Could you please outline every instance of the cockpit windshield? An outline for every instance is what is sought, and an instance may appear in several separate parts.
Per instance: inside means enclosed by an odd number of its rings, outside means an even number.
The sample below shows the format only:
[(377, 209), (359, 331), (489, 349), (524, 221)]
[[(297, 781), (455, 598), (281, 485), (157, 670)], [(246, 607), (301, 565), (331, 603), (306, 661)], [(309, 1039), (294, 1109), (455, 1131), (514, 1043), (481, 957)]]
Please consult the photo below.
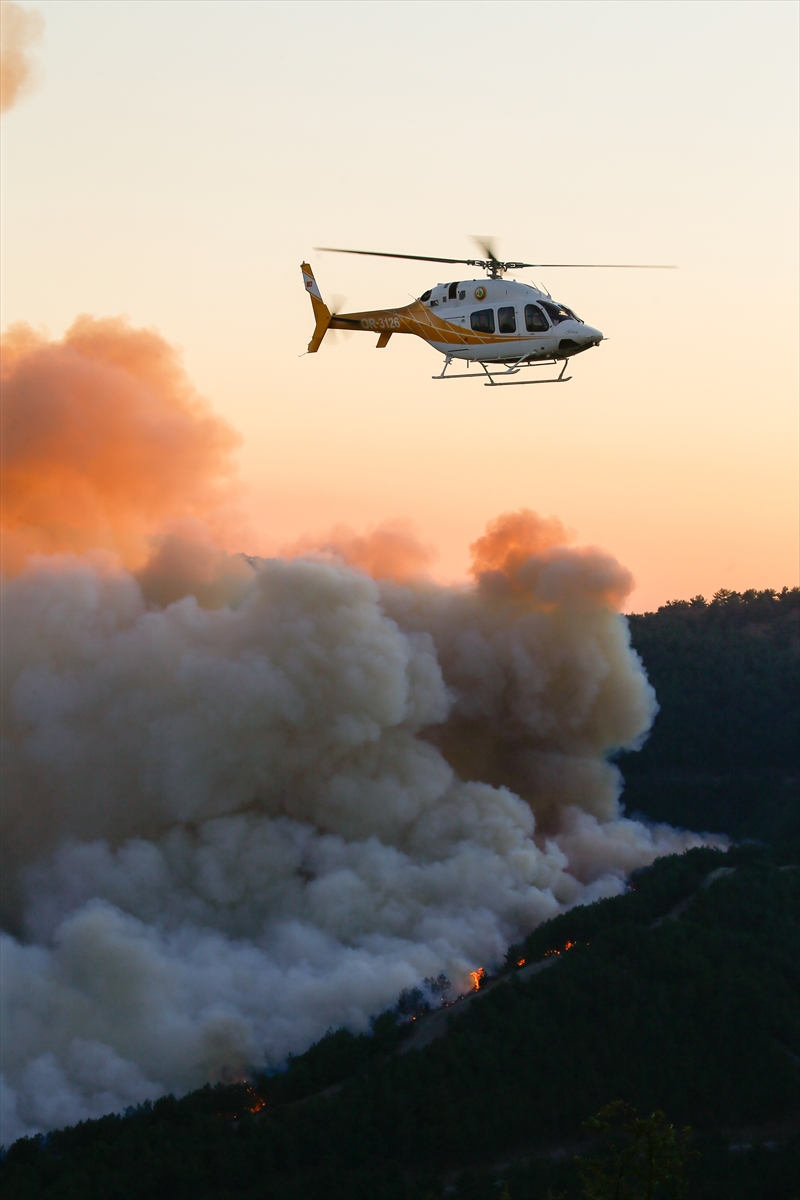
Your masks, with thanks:
[(549, 302), (543, 300), (539, 302), (549, 315), (554, 325), (567, 320), (572, 320), (580, 322), (580, 318), (565, 306), (554, 302)]

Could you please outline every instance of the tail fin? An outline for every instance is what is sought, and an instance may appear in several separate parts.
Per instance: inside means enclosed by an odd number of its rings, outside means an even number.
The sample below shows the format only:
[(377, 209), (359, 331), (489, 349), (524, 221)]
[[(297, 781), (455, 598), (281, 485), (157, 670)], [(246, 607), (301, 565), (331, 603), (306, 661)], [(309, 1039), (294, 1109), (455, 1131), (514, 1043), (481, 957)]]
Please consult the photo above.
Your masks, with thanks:
[(301, 266), (305, 288), (310, 296), (316, 322), (315, 330), (311, 340), (308, 345), (308, 353), (315, 353), (318, 349), (328, 328), (332, 318), (332, 314), (322, 299), (310, 265), (302, 262)]

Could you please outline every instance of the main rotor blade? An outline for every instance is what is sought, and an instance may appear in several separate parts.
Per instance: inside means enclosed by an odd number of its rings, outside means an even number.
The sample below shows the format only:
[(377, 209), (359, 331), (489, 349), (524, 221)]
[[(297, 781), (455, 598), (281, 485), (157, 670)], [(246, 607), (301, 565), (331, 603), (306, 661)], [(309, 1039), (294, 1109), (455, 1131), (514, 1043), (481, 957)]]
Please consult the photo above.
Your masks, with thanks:
[(641, 269), (677, 269), (674, 265), (656, 264), (620, 264), (530, 263), (514, 261), (503, 262), (495, 257), (492, 245), (488, 242), (477, 242), (489, 257), (488, 261), (473, 259), (463, 259), (405, 254), (325, 247), (314, 247), (315, 251), (353, 254), (362, 256), (387, 257), (408, 260), (486, 267), (493, 263), (504, 269), (542, 268)]
[(489, 261), (499, 263), (501, 262), (494, 251), (494, 239), (490, 237), (473, 235), (472, 239), (476, 244), (485, 254)]
[(505, 264), (509, 268), (515, 269), (526, 268), (589, 268), (612, 269), (677, 269), (676, 265), (662, 264), (572, 264), (532, 263), (510, 262)]
[(321, 251), (383, 257), (391, 257), (410, 260), (469, 265), (475, 265), (475, 261), (450, 258), (391, 253), (392, 252), (380, 252), (324, 247), (313, 247), (317, 251)]

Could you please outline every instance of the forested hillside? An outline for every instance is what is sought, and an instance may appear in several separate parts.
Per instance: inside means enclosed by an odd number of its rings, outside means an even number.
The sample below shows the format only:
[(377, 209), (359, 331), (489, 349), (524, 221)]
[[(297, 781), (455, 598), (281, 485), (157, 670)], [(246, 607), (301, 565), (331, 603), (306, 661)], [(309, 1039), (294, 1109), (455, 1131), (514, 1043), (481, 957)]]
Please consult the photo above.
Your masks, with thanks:
[[(536, 930), (511, 956), (508, 973), (450, 1024), (447, 1035), (407, 1054), (394, 1052), (415, 1022), (400, 1024), (397, 1012), (384, 1015), (373, 1040), (339, 1032), (293, 1063), (286, 1075), (254, 1081), (251, 1087), (205, 1089), (180, 1101), (171, 1099), (13, 1146), (3, 1166), (6, 1200), (77, 1198), (291, 1200), (310, 1197), (350, 1200), (415, 1200), (440, 1195), (449, 1178), (457, 1196), (498, 1197), (494, 1179), (503, 1179), (513, 1200), (544, 1195), (549, 1185), (571, 1197), (581, 1195), (569, 1153), (581, 1144), (581, 1121), (609, 1100), (622, 1098), (647, 1113), (662, 1107), (674, 1122), (694, 1125), (701, 1155), (692, 1166), (692, 1196), (785, 1200), (795, 1158), (788, 1119), (800, 1109), (800, 1034), (797, 1021), (800, 953), (797, 868), (777, 867), (747, 851), (698, 851), (656, 863), (621, 897), (574, 910)], [(729, 1142), (753, 1140), (753, 1131), (775, 1145), (769, 1153), (741, 1151), (732, 1169)], [(552, 960), (553, 966), (525, 980), (517, 964)]]
[[(800, 775), (798, 682), (800, 592), (718, 594), (710, 604), (698, 599), (629, 618), (633, 637), (662, 705), (651, 739), (641, 754), (622, 757), (627, 807), (654, 818), (729, 834), (736, 842), (728, 853), (704, 848), (664, 859), (634, 876), (626, 894), (573, 910), (535, 929), (524, 944), (510, 948), (505, 968), (470, 1000), (425, 1016), (447, 981), (431, 981), (374, 1022), (372, 1037), (334, 1031), (281, 1072), (232, 1087), (208, 1087), (181, 1099), (168, 1099), (12, 1146), (0, 1170), (6, 1200), (437, 1200), (537, 1200), (584, 1197), (573, 1155), (600, 1152), (582, 1123), (609, 1101), (624, 1100), (645, 1115), (662, 1108), (675, 1126), (692, 1125), (688, 1196), (701, 1200), (790, 1200), (798, 1195), (800, 1151), (800, 885), (797, 784)], [(664, 1187), (651, 1200), (679, 1194)]]
[(628, 617), (633, 644), (643, 661), (658, 696), (660, 711), (651, 737), (641, 754), (629, 757), (625, 765), (637, 769), (667, 768), (689, 770), (775, 769), (796, 770), (800, 767), (800, 688), (797, 681), (800, 658), (800, 588), (780, 592), (718, 592), (710, 603), (701, 598), (669, 603), (656, 612)]
[(710, 603), (701, 597), (667, 604), (654, 613), (629, 616), (631, 635), (657, 693), (660, 710), (643, 751), (619, 757), (626, 782), (625, 800), (628, 810), (696, 830), (722, 831), (736, 838), (754, 838), (770, 842), (792, 862), (800, 850), (798, 787), (800, 783), (800, 588), (780, 591), (719, 592)]

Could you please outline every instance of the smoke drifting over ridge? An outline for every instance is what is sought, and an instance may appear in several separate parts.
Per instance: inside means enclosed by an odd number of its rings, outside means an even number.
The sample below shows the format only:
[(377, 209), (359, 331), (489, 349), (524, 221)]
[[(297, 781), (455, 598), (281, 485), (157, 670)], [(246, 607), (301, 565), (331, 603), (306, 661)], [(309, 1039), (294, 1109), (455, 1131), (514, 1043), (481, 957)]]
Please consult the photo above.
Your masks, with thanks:
[[(34, 339), (17, 354), (12, 397), (27, 435), (12, 444), (13, 463), (55, 463), (72, 502), (67, 532), (45, 547), (84, 550), (101, 526), (124, 543), (128, 526), (157, 535), (149, 559), (133, 572), (107, 550), (19, 557), (4, 587), (3, 1141), (280, 1060), (335, 1025), (361, 1029), (405, 987), (442, 970), (464, 987), (470, 970), (499, 962), (508, 944), (563, 907), (622, 890), (628, 871), (702, 839), (624, 819), (619, 803), (620, 775), (606, 755), (645, 737), (656, 703), (616, 607), (632, 585), (628, 573), (602, 550), (571, 547), (560, 524), (526, 511), (499, 517), (474, 545), (474, 584), (447, 588), (420, 577), (427, 555), (395, 524), (361, 539), (338, 531), (301, 557), (248, 561), (207, 538), (203, 503), (213, 511), (230, 480), (231, 434), (188, 393), (161, 384), (126, 349), (139, 332), (90, 322), (88, 344), (70, 336), (55, 347)], [(12, 474), (11, 511), (16, 529), (52, 531), (35, 469)], [(136, 444), (116, 491), (101, 470), (104, 441), (114, 450), (119, 428), (136, 429)], [(169, 481), (164, 428), (187, 454)], [(184, 524), (164, 526), (171, 507)], [(115, 520), (98, 523), (98, 505)]]

